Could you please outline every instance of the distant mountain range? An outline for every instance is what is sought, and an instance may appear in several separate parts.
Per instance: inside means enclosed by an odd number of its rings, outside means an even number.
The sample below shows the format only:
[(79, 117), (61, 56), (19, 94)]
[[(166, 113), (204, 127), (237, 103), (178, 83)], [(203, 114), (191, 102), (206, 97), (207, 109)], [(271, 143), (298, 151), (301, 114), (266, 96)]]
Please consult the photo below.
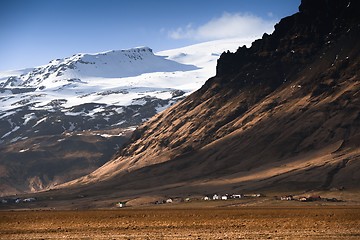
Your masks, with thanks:
[[(0, 72), (0, 167), (3, 171), (0, 187), (1, 194), (40, 190), (86, 174), (105, 163), (125, 141), (125, 135), (119, 134), (147, 120), (201, 87), (206, 80), (215, 74), (216, 62), (222, 52), (237, 49), (238, 45), (250, 44), (251, 40), (232, 39), (199, 44), (183, 48), (165, 51), (154, 54), (150, 48), (143, 47), (92, 54), (76, 54), (67, 58), (53, 60), (42, 66), (21, 70)], [(78, 149), (87, 149), (95, 155), (104, 157), (82, 157), (83, 153), (73, 148), (65, 149), (71, 143), (78, 145)], [(88, 141), (81, 137), (75, 136), (94, 136), (90, 148)], [(71, 162), (68, 158), (70, 151), (73, 155)], [(61, 163), (67, 158), (68, 164)], [(101, 147), (93, 153), (100, 143)], [(58, 167), (62, 164), (68, 167)]]

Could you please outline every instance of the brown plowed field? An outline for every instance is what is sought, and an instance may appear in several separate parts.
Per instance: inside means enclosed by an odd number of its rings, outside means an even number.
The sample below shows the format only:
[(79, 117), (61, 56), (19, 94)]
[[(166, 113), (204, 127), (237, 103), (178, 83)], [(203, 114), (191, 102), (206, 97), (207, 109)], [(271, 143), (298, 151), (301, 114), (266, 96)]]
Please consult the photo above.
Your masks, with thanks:
[(138, 209), (75, 211), (7, 211), (0, 212), (0, 239), (6, 239), (360, 239), (360, 207), (305, 207), (289, 208), (285, 207), (275, 208), (267, 207), (242, 208), (210, 208), (188, 209), (152, 209), (148, 208)]

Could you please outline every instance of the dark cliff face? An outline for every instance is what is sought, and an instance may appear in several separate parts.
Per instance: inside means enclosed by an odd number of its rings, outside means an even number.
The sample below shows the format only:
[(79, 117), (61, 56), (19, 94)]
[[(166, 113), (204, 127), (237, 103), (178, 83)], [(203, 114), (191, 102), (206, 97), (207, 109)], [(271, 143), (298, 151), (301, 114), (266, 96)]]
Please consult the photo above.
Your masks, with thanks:
[[(274, 33), (254, 42), (250, 48), (241, 47), (234, 53), (223, 53), (218, 61), (216, 76), (208, 80), (203, 87), (176, 105), (156, 116), (138, 128), (133, 136), (131, 143), (121, 150), (116, 158), (89, 176), (74, 183), (90, 185), (101, 180), (105, 186), (114, 186), (115, 180), (132, 182), (132, 187), (140, 189), (155, 185), (162, 186), (168, 184), (197, 182), (192, 189), (216, 186), (227, 186), (231, 189), (267, 188), (300, 189), (318, 188), (323, 189), (340, 186), (360, 188), (357, 183), (360, 177), (357, 173), (360, 168), (360, 76), (360, 36), (359, 1), (350, 0), (303, 0), (299, 8), (300, 12), (281, 20), (275, 27)], [(227, 179), (227, 183), (219, 184), (217, 178)]]
[(359, 1), (349, 0), (318, 0), (318, 1), (304, 0), (299, 7), (299, 12), (291, 16), (285, 18), (275, 25), (275, 31), (270, 35), (264, 34), (262, 38), (254, 42), (251, 48), (241, 47), (234, 53), (223, 53), (218, 61), (217, 70), (217, 76), (221, 77), (231, 75), (242, 72), (242, 68), (254, 62), (258, 63), (265, 62), (276, 62), (281, 63), (288, 71), (288, 66), (305, 62), (315, 55), (326, 45), (339, 38), (338, 36), (354, 34), (358, 29), (360, 5)]
[[(284, 102), (308, 95), (314, 97), (324, 98), (333, 94), (354, 75), (358, 72), (358, 60), (360, 33), (360, 6), (359, 2), (346, 0), (331, 0), (309, 1), (304, 0), (299, 8), (300, 12), (281, 20), (275, 27), (275, 31), (270, 35), (264, 34), (263, 38), (254, 42), (250, 48), (241, 47), (234, 53), (223, 53), (218, 61), (216, 76), (208, 80), (202, 88), (185, 100), (181, 106), (191, 111), (201, 106), (203, 111), (208, 113), (199, 125), (194, 123), (197, 129), (207, 123), (206, 129), (201, 136), (201, 141), (192, 144), (195, 149), (222, 137), (237, 128), (225, 127), (230, 122), (238, 118), (244, 117), (245, 113), (255, 107), (269, 96), (290, 87), (292, 90), (301, 87), (298, 91), (290, 96), (277, 96), (278, 100), (274, 101), (268, 108), (278, 106), (277, 103)], [(218, 109), (224, 109), (223, 105), (233, 107), (219, 113)], [(199, 115), (191, 120), (197, 122), (203, 115)], [(176, 116), (177, 109), (172, 109), (172, 115)]]

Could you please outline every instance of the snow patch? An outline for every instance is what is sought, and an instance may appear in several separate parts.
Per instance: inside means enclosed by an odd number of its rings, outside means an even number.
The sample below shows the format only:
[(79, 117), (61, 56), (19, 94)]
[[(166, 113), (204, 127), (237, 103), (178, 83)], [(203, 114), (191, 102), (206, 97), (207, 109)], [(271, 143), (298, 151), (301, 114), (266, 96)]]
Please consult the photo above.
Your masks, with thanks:
[(41, 119), (37, 121), (37, 122), (34, 126), (34, 127), (47, 120), (48, 117), (45, 117)]
[(106, 138), (111, 138), (112, 137), (116, 135), (104, 134), (99, 134), (101, 137)]
[(22, 149), (18, 152), (21, 153), (26, 152), (30, 150), (29, 148), (25, 148), (27, 149)]
[[(15, 113), (17, 112), (15, 111), (8, 111), (10, 112), (6, 112), (0, 113), (1, 114), (2, 114), (0, 117), (0, 119), (5, 118), (14, 114)], [(12, 127), (12, 125), (11, 121), (9, 118), (8, 120)]]
[(17, 130), (21, 128), (18, 126), (17, 126), (15, 127), (9, 132), (3, 135), (1, 138), (2, 139), (8, 136), (12, 133), (17, 131)]
[(27, 125), (29, 121), (37, 118), (35, 114), (36, 113), (30, 113), (25, 115), (24, 114), (23, 120), (24, 118), (24, 122), (23, 125)]

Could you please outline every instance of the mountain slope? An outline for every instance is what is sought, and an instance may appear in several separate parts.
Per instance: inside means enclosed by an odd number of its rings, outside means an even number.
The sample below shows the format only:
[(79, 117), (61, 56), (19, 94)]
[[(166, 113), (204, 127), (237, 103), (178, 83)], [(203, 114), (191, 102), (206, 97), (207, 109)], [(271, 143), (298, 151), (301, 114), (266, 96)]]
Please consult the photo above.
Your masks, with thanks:
[(33, 192), (42, 191), (57, 185), (85, 175), (101, 166), (110, 159), (120, 146), (127, 142), (132, 132), (132, 129), (116, 129), (118, 130), (75, 132), (69, 132), (63, 135), (51, 135), (35, 137), (2, 146), (0, 146), (0, 196), (12, 195), (27, 192)]
[(34, 68), (0, 73), (0, 196), (24, 192), (43, 190), (53, 186), (79, 177), (89, 173), (109, 160), (119, 147), (128, 139), (131, 129), (201, 87), (206, 80), (215, 74), (216, 61), (222, 52), (228, 49), (235, 50), (238, 44), (250, 44), (251, 40), (231, 39), (199, 44), (192, 46), (160, 52), (153, 54), (151, 49), (146, 47), (93, 54), (76, 54), (71, 57), (53, 60), (49, 64)]
[(267, 189), (274, 189), (288, 191), (299, 190), (341, 188), (358, 189), (360, 162), (360, 81), (359, 77), (360, 61), (360, 35), (359, 2), (344, 0), (325, 0), (317, 1), (303, 0), (298, 13), (283, 19), (275, 27), (274, 33), (254, 42), (250, 48), (241, 47), (234, 53), (223, 53), (218, 61), (216, 76), (208, 80), (202, 88), (141, 126), (133, 134), (132, 143), (118, 153), (117, 157), (89, 175), (62, 186), (67, 191), (71, 189), (78, 191), (94, 191), (98, 194), (108, 194), (115, 189), (119, 191), (134, 189), (144, 193), (153, 187), (153, 191), (176, 192), (192, 192)]

